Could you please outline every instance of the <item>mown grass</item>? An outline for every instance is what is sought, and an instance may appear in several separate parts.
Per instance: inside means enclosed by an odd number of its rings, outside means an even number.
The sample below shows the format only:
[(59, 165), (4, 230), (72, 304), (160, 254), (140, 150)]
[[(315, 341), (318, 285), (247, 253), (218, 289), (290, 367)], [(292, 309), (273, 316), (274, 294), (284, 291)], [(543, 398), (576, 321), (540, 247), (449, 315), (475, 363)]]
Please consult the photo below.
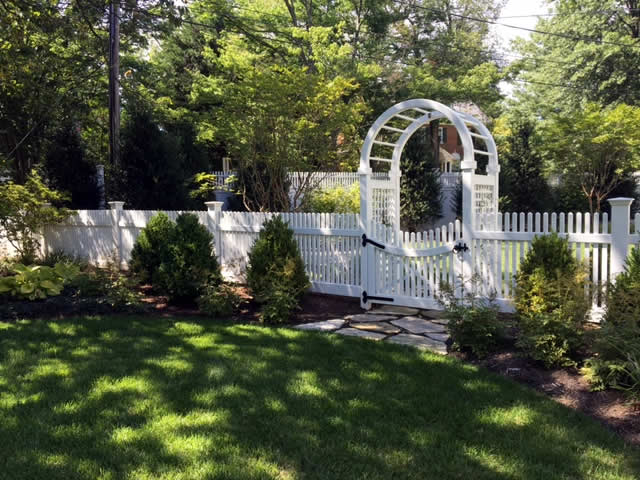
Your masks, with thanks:
[(25, 321), (0, 324), (0, 479), (350, 479), (639, 479), (640, 450), (628, 445), (593, 421), (511, 381), (457, 361), (403, 347), (329, 335), (247, 326), (223, 325), (200, 319), (148, 317), (86, 317), (57, 321)]

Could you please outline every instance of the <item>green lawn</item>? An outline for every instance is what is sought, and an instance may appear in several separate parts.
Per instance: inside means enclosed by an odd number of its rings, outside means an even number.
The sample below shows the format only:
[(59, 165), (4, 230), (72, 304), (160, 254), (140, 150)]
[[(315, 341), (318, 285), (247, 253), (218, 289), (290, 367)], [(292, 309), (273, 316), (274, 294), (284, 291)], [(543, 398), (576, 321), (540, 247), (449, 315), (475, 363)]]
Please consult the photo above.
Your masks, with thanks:
[(640, 449), (625, 446), (622, 441), (589, 419), (511, 381), (453, 360), (398, 346), (336, 336), (248, 326), (230, 326), (200, 319), (150, 317), (86, 317), (61, 321), (25, 321), (14, 324), (0, 322), (0, 479), (242, 479), (265, 478), (290, 479), (450, 479), (640, 479)]

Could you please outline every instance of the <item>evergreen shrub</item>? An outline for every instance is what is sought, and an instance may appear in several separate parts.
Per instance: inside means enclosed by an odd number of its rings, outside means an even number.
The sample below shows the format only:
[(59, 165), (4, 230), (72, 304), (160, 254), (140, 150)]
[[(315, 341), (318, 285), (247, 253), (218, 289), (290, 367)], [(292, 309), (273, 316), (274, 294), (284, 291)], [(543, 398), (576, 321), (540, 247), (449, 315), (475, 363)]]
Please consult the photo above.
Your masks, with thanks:
[(519, 318), (519, 336), (517, 344), (528, 355), (533, 359), (544, 363), (546, 367), (575, 365), (575, 354), (582, 345), (583, 325), (590, 305), (585, 293), (587, 278), (585, 270), (573, 257), (569, 248), (568, 241), (555, 234), (535, 237), (518, 274), (515, 298), (516, 308)]
[(297, 308), (302, 297), (310, 286), (309, 280), (293, 232), (281, 217), (277, 216), (264, 223), (263, 227), (249, 254), (249, 264), (247, 272), (247, 282), (256, 300), (263, 305), (262, 320), (269, 323), (282, 323), (288, 320), (293, 310)]
[(594, 390), (600, 390), (611, 387), (625, 391), (636, 401), (640, 401), (640, 245), (635, 247), (627, 259), (624, 272), (618, 275), (614, 284), (609, 286), (607, 297), (607, 309), (601, 329), (595, 331), (592, 349), (594, 354), (586, 363), (582, 371), (587, 377)]
[(179, 215), (175, 224), (163, 212), (153, 218), (138, 237), (132, 253), (132, 268), (141, 279), (150, 280), (154, 288), (166, 295), (173, 301), (192, 301), (203, 293), (206, 284), (218, 285), (221, 280), (220, 268), (213, 252), (213, 236), (204, 226), (200, 224), (196, 215), (189, 213)]

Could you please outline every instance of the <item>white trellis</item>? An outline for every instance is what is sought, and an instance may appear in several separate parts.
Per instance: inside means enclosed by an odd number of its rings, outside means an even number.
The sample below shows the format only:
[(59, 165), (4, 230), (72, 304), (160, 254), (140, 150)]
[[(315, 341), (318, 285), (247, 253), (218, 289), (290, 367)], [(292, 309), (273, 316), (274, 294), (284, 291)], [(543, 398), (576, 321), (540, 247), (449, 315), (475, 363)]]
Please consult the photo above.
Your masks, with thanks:
[[(461, 250), (458, 257), (447, 251), (444, 246), (466, 240), (470, 246), (477, 214), (496, 214), (498, 210), (498, 190), (499, 166), (496, 146), (493, 138), (486, 126), (476, 118), (429, 99), (414, 99), (396, 104), (381, 114), (368, 131), (361, 153), (359, 172), (360, 178), (361, 228), (364, 232), (363, 245), (368, 245), (367, 239), (374, 239), (373, 243), (379, 250), (368, 249), (367, 260), (362, 267), (363, 305), (369, 306), (368, 298), (381, 303), (396, 301), (398, 287), (380, 289), (380, 277), (393, 277), (404, 275), (407, 269), (414, 272), (434, 263), (439, 266), (433, 270), (441, 277), (440, 269), (446, 269), (450, 277), (458, 274), (469, 275), (472, 271), (471, 251)], [(460, 230), (453, 225), (442, 231), (438, 249), (427, 238), (418, 248), (402, 249), (402, 239), (406, 237), (400, 232), (400, 159), (407, 141), (417, 130), (435, 120), (449, 121), (457, 130), (463, 150), (461, 165), (463, 192), (463, 218)], [(436, 292), (432, 289), (425, 289), (428, 295), (415, 299), (405, 298), (403, 303), (412, 303), (418, 306), (432, 306)], [(476, 157), (480, 155), (488, 157), (486, 174), (476, 173), (477, 166)], [(390, 227), (394, 233), (384, 239), (375, 240), (380, 224)], [(442, 278), (434, 278), (435, 285)], [(386, 176), (381, 177), (379, 172), (385, 172)], [(381, 242), (390, 242), (385, 246)]]

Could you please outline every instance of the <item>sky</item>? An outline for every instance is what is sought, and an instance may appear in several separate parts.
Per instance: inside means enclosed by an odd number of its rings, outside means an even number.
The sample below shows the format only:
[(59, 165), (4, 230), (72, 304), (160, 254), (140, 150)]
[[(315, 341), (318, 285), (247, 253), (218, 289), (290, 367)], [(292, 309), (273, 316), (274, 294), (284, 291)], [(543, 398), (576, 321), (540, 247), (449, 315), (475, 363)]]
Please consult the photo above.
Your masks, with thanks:
[[(535, 28), (538, 19), (534, 15), (548, 13), (549, 9), (544, 0), (508, 0), (500, 15), (498, 22), (524, 28)], [(529, 38), (529, 32), (498, 25), (493, 25), (491, 28), (493, 33), (498, 37), (500, 44), (500, 50), (504, 52), (512, 52), (510, 45), (510, 41), (518, 37)], [(504, 94), (509, 95), (513, 89), (512, 85), (502, 82), (498, 85)], [(519, 18), (503, 18), (506, 17), (517, 17), (519, 16), (527, 16)]]

